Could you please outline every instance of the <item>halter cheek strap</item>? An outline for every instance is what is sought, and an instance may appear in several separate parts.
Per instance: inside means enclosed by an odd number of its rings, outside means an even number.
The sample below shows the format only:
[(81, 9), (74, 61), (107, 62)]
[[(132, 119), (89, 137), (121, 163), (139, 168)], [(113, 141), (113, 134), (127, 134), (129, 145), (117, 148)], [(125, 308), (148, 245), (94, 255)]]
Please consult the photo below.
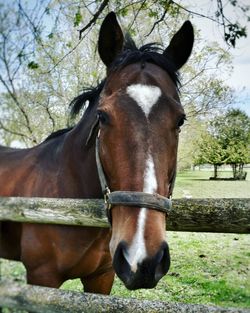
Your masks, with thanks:
[(118, 205), (127, 206), (144, 207), (160, 211), (168, 215), (172, 207), (171, 200), (156, 193), (152, 194), (143, 192), (129, 191), (117, 191), (111, 192), (108, 185), (103, 169), (102, 164), (100, 158), (99, 148), (100, 144), (99, 140), (100, 134), (100, 129), (99, 131), (96, 140), (95, 152), (96, 156), (96, 162), (98, 173), (99, 178), (103, 194), (106, 207), (107, 215), (108, 219), (111, 225), (111, 211), (112, 207)]
[(99, 144), (100, 130), (99, 130), (96, 138), (95, 153), (96, 158), (96, 162), (98, 173), (99, 179), (101, 186), (102, 191), (105, 198), (105, 195), (110, 194), (110, 190), (107, 183), (106, 177), (104, 173), (100, 158), (99, 148)]

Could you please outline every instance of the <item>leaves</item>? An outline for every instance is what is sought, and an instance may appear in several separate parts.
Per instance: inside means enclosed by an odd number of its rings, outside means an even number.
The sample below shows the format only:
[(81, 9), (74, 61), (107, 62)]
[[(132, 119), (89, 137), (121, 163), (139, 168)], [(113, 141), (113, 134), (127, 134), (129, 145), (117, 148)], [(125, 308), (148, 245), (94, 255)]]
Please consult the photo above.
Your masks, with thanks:
[(75, 13), (74, 22), (74, 27), (80, 26), (78, 25), (82, 22), (82, 18), (83, 18), (81, 13), (80, 11), (80, 7), (78, 7), (78, 11)]
[[(32, 120), (35, 110), (39, 110), (39, 119), (43, 127), (42, 134), (64, 126), (67, 119), (67, 105), (74, 96), (81, 92), (84, 85), (91, 85), (104, 77), (103, 69), (97, 56), (96, 43), (100, 23), (108, 11), (112, 10), (116, 12), (120, 23), (124, 29), (128, 28), (138, 45), (154, 41), (163, 42), (165, 46), (168, 41), (168, 35), (175, 31), (187, 16), (194, 15), (186, 4), (182, 6), (171, 0), (148, 1), (142, 0), (135, 1), (107, 0), (68, 2), (63, 0), (54, 2), (38, 0), (36, 6), (22, 1), (3, 1), (0, 5), (0, 32), (2, 36), (0, 46), (0, 59), (1, 74), (5, 80), (0, 82), (3, 92), (11, 92), (27, 111), (31, 112), (30, 117), (32, 130), (39, 141), (45, 136), (41, 134), (41, 128), (35, 126)], [(218, 46), (202, 43), (203, 49), (199, 49), (200, 40), (196, 39), (194, 52), (183, 72), (182, 101), (190, 121), (198, 116), (203, 118), (229, 102), (230, 91), (221, 79), (222, 75), (216, 75), (216, 71), (230, 72), (229, 56)], [(242, 26), (242, 20), (238, 19), (237, 23), (226, 20), (226, 25), (231, 25), (227, 30), (227, 40), (234, 42), (233, 34), (237, 31), (236, 38), (236, 44), (239, 37), (245, 35), (245, 30)], [(19, 108), (14, 106), (11, 99), (2, 101), (3, 93), (0, 100), (8, 109), (7, 117), (14, 121), (22, 121)], [(192, 130), (187, 128), (185, 147), (188, 158), (184, 158), (181, 152), (180, 155), (185, 162), (192, 162), (192, 150), (196, 141), (188, 151), (186, 142), (190, 142), (190, 138), (197, 138), (198, 126), (195, 130), (192, 123)], [(230, 0), (229, 6), (235, 6), (235, 11), (241, 16), (243, 11), (248, 12), (248, 7), (237, 1)], [(82, 44), (78, 37), (79, 26), (83, 26)], [(1, 115), (4, 125), (10, 125), (9, 130), (13, 125)], [(26, 132), (25, 120), (19, 126), (24, 134)], [(154, 30), (150, 38), (144, 38), (153, 26)], [(5, 136), (6, 131), (0, 127), (0, 136)], [(195, 11), (199, 12), (200, 7), (196, 6)], [(19, 140), (23, 142), (23, 138), (15, 137)], [(186, 133), (183, 127), (182, 136)]]
[(201, 138), (199, 146), (200, 151), (195, 160), (195, 164), (202, 164), (207, 163), (215, 165), (230, 164), (242, 165), (248, 163), (250, 160), (249, 150), (250, 144), (250, 118), (243, 112), (237, 109), (233, 109), (228, 111), (222, 116), (217, 117), (211, 122), (207, 132)]
[(225, 31), (224, 37), (226, 42), (235, 47), (236, 41), (238, 39), (242, 37), (247, 37), (246, 27), (242, 27), (236, 23), (234, 24), (230, 24), (226, 27), (227, 31)]
[(33, 61), (32, 61), (28, 63), (28, 68), (34, 70), (39, 68), (39, 64)]

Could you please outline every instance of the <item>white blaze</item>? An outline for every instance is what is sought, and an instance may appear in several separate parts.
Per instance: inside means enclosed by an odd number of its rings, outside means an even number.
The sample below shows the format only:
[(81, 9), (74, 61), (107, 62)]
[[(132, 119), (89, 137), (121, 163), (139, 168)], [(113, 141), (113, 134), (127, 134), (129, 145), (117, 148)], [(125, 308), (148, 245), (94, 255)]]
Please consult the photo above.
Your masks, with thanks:
[(158, 100), (161, 95), (161, 90), (159, 87), (155, 86), (138, 84), (134, 84), (127, 87), (127, 93), (131, 98), (137, 102), (137, 104), (142, 108), (147, 118), (151, 110), (154, 105)]
[[(136, 272), (138, 263), (139, 264), (146, 258), (147, 254), (144, 237), (145, 226), (147, 214), (146, 208), (141, 208), (138, 218), (137, 225), (137, 229), (131, 245), (129, 248), (128, 253), (125, 257), (130, 265), (133, 272)], [(146, 163), (146, 167), (144, 179), (144, 185), (143, 192), (153, 193), (156, 191), (157, 185), (154, 166), (153, 159), (150, 154)]]
[(144, 180), (144, 187), (143, 191), (149, 193), (153, 193), (155, 192), (157, 188), (157, 184), (154, 165), (153, 159), (151, 155), (150, 154), (146, 162), (146, 170)]
[(147, 255), (146, 250), (144, 238), (144, 233), (146, 217), (146, 209), (142, 208), (140, 211), (137, 222), (137, 230), (135, 234), (131, 245), (128, 250), (128, 254), (124, 256), (127, 258), (127, 262), (130, 264), (132, 272), (136, 272), (138, 263), (141, 263), (146, 256)]
[[(147, 215), (147, 208), (141, 208), (138, 218), (137, 223), (137, 228), (131, 245), (128, 250), (128, 252), (125, 256), (127, 260), (130, 265), (133, 272), (136, 272), (138, 264), (139, 264), (147, 257), (147, 253), (146, 248), (144, 237), (145, 227)], [(146, 116), (148, 116), (153, 106), (158, 100), (161, 94), (161, 89), (155, 86), (150, 86), (138, 84), (127, 86), (127, 92), (130, 97), (133, 98), (142, 109)], [(154, 164), (153, 159), (151, 155), (149, 155), (146, 163), (144, 175), (144, 185), (143, 192), (153, 193), (156, 191), (157, 185)]]

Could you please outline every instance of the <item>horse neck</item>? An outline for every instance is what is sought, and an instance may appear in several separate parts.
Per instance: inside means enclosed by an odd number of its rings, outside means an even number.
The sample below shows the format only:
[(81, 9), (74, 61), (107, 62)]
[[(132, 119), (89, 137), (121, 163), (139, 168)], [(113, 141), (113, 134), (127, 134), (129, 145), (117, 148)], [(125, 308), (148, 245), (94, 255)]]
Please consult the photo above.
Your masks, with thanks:
[(95, 145), (94, 140), (90, 145), (86, 145), (87, 139), (92, 125), (95, 119), (96, 113), (96, 107), (93, 107), (79, 122), (67, 135), (65, 142), (64, 141), (63, 153), (68, 156), (65, 166), (67, 173), (71, 175), (78, 190), (78, 196), (83, 197), (92, 197), (101, 198), (102, 194), (98, 175), (97, 171), (95, 155)]

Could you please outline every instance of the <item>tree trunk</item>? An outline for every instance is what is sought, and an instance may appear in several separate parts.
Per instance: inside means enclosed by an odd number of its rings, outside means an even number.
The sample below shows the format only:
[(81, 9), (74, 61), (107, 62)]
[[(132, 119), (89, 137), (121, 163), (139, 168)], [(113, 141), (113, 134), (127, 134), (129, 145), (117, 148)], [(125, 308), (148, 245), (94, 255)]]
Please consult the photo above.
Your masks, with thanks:
[(245, 165), (241, 163), (240, 165), (239, 163), (239, 169), (240, 173), (243, 173), (244, 166)]
[(218, 175), (218, 168), (217, 164), (214, 164), (214, 179), (217, 179)]
[(237, 173), (237, 165), (236, 164), (232, 164), (233, 174), (233, 178), (236, 179)]

